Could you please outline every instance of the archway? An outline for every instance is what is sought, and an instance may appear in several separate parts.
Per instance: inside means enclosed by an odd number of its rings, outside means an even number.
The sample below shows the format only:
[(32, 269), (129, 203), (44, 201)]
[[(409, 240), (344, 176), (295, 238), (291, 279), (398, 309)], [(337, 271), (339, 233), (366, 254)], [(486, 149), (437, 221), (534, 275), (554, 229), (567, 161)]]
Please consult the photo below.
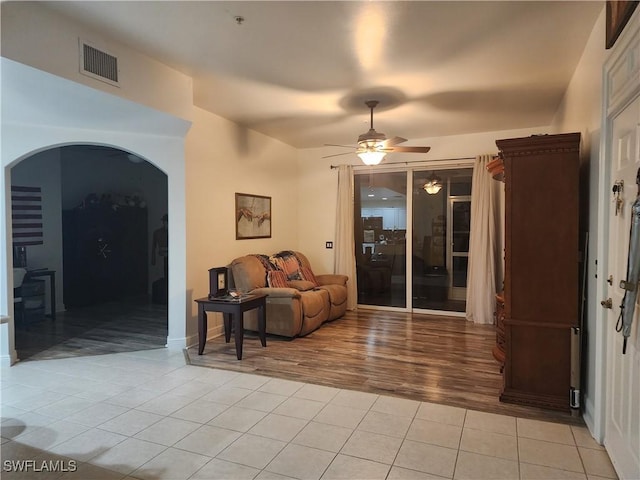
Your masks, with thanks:
[[(190, 122), (75, 83), (9, 60), (2, 57), (2, 168), (0, 172), (0, 185), (7, 194), (0, 199), (0, 219), (6, 227), (6, 234), (0, 237), (0, 309), (0, 363), (7, 366), (17, 360), (14, 343), (13, 290), (11, 243), (12, 228), (10, 220), (9, 189), (11, 182), (11, 167), (25, 158), (45, 150), (65, 145), (82, 144), (115, 146), (150, 161), (167, 175), (168, 191), (168, 214), (172, 221), (169, 227), (169, 266), (171, 276), (168, 287), (169, 306), (168, 310), (169, 320), (167, 346), (171, 348), (184, 348), (188, 342), (187, 337), (196, 333), (187, 331), (186, 318), (186, 260), (184, 158), (184, 137), (190, 126)], [(122, 121), (131, 117), (138, 120), (132, 128), (131, 121)], [(72, 108), (79, 104), (92, 106), (82, 109)]]
[[(71, 145), (46, 150), (24, 159), (11, 168), (12, 210), (14, 238), (14, 281), (20, 301), (14, 302), (16, 325), (16, 349), (21, 360), (57, 358), (159, 348), (167, 342), (167, 280), (163, 264), (168, 259), (166, 249), (161, 252), (151, 250), (154, 233), (162, 234), (166, 246), (167, 228), (158, 228), (167, 210), (167, 175), (151, 163), (129, 152), (110, 147), (91, 145)], [(24, 283), (18, 287), (15, 280), (21, 278)], [(153, 299), (152, 291), (162, 289)]]

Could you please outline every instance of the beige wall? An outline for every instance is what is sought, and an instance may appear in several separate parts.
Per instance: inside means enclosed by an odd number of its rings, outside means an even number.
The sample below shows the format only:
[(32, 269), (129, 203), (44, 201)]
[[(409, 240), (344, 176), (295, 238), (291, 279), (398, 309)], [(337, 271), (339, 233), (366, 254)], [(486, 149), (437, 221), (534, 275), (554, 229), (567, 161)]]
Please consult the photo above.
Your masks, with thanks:
[[(2, 56), (114, 95), (184, 118), (189, 119), (192, 103), (192, 79), (176, 71), (119, 43), (47, 9), (41, 4), (34, 2), (1, 2), (1, 44)], [(120, 87), (116, 87), (83, 75), (79, 73), (79, 38), (118, 58)]]
[(586, 45), (582, 56), (575, 71), (570, 84), (552, 122), (551, 126), (555, 132), (582, 132), (583, 136), (590, 144), (590, 138), (593, 132), (599, 132), (601, 124), (602, 80), (602, 70), (606, 51), (604, 46), (605, 30), (605, 13), (603, 5), (603, 10), (596, 23)]
[[(340, 163), (359, 163), (354, 155), (325, 159), (320, 157), (334, 152), (323, 148), (298, 151), (277, 141), (240, 127), (220, 117), (193, 106), (192, 81), (189, 77), (32, 3), (2, 3), (2, 56), (15, 60), (73, 81), (191, 121), (192, 125), (185, 141), (184, 158), (174, 158), (174, 162), (184, 163), (184, 177), (169, 178), (170, 199), (184, 195), (184, 212), (186, 261), (179, 268), (186, 271), (186, 304), (181, 306), (187, 325), (186, 337), (195, 335), (195, 310), (192, 300), (206, 294), (208, 290), (207, 268), (226, 264), (238, 255), (255, 252), (271, 253), (284, 248), (296, 248), (306, 252), (318, 273), (333, 271), (333, 250), (325, 250), (325, 241), (334, 240), (337, 187), (337, 173), (329, 165)], [(600, 15), (570, 87), (552, 125), (529, 129), (435, 138), (412, 139), (411, 144), (429, 144), (433, 149), (426, 155), (396, 155), (388, 159), (397, 162), (465, 157), (495, 152), (495, 139), (567, 131), (581, 131), (585, 149), (590, 152), (590, 165), (596, 165), (599, 139), (601, 70), (603, 58), (604, 15)], [(269, 239), (235, 241), (234, 192), (252, 193), (273, 197), (273, 237)], [(122, 86), (117, 88), (78, 74), (78, 36), (119, 57)], [(596, 168), (590, 170), (591, 187), (590, 196), (595, 199), (594, 191)], [(596, 209), (592, 208), (589, 220), (592, 230), (597, 226)], [(16, 158), (3, 158), (2, 165), (9, 165)]]
[[(206, 295), (209, 290), (208, 269), (229, 264), (236, 257), (251, 253), (274, 253), (280, 250), (298, 248), (298, 228), (299, 204), (298, 200), (296, 152), (294, 148), (256, 132), (243, 129), (234, 123), (194, 106), (193, 124), (186, 138), (185, 147), (186, 169), (186, 207), (188, 312), (195, 318), (197, 311), (192, 300)], [(235, 193), (246, 193), (272, 197), (272, 237), (267, 239), (235, 240)]]
[(596, 355), (597, 346), (600, 341), (597, 336), (596, 310), (600, 308), (596, 295), (597, 283), (597, 266), (596, 259), (599, 219), (598, 215), (599, 197), (598, 193), (602, 110), (602, 71), (607, 53), (604, 46), (605, 32), (605, 6), (595, 25), (567, 91), (552, 123), (553, 132), (581, 132), (581, 153), (582, 167), (581, 176), (582, 230), (589, 233), (587, 267), (587, 297), (583, 333), (586, 337), (587, 342), (582, 354), (586, 361), (586, 367), (581, 384), (581, 389), (584, 394), (584, 418), (591, 431), (599, 435), (597, 413), (600, 407), (597, 403), (598, 390), (604, 388), (597, 374)]
[[(186, 317), (185, 301), (186, 252), (184, 218), (184, 156), (181, 136), (186, 132), (192, 107), (192, 82), (191, 78), (63, 17), (50, 12), (41, 4), (33, 2), (3, 2), (1, 6), (2, 84), (3, 99), (2, 120), (2, 156), (3, 174), (0, 178), (3, 187), (9, 183), (11, 165), (22, 157), (53, 146), (77, 143), (89, 143), (113, 146), (136, 153), (162, 169), (168, 176), (169, 215), (174, 219), (170, 226), (169, 239), (172, 250), (170, 261), (171, 278), (169, 288), (169, 331), (167, 343), (172, 348), (182, 348), (196, 337), (196, 326), (193, 320)], [(120, 87), (116, 87), (79, 74), (79, 37), (119, 58)], [(7, 306), (12, 294), (12, 280), (7, 274), (11, 259), (6, 236), (0, 242), (0, 315), (11, 317), (12, 309)], [(0, 360), (3, 364), (15, 361), (16, 355), (13, 346), (13, 324), (11, 319), (0, 326)], [(11, 232), (5, 202), (2, 206), (5, 231)]]
[[(155, 115), (140, 106), (140, 112), (119, 102), (98, 102), (101, 115), (92, 115), (84, 104), (94, 105), (95, 97), (80, 88), (68, 92), (65, 84), (63, 98), (75, 98), (60, 105), (49, 92), (60, 88), (53, 77), (34, 75), (40, 80), (18, 86), (15, 78), (3, 77), (3, 91), (13, 92), (20, 87), (20, 95), (34, 100), (24, 103), (24, 108), (3, 104), (3, 132), (9, 132), (9, 123), (34, 122), (38, 125), (40, 143), (46, 144), (49, 136), (56, 145), (61, 137), (53, 132), (60, 127), (70, 128), (67, 138), (118, 147), (141, 154), (168, 174), (170, 229), (170, 249), (177, 248), (178, 254), (171, 254), (170, 291), (176, 284), (182, 292), (170, 298), (170, 344), (173, 338), (177, 346), (184, 337), (189, 344), (197, 339), (196, 311), (192, 300), (208, 293), (208, 268), (229, 263), (234, 257), (248, 253), (271, 253), (281, 249), (298, 248), (297, 222), (299, 209), (298, 200), (296, 153), (295, 149), (263, 135), (242, 128), (220, 117), (193, 106), (191, 79), (171, 69), (31, 3), (16, 4), (2, 3), (2, 56), (84, 85), (193, 122), (184, 144), (184, 154), (173, 153), (174, 139), (162, 135), (176, 135), (175, 125), (165, 116)], [(235, 241), (234, 192), (272, 196), (273, 236), (269, 239)], [(117, 88), (78, 74), (78, 36), (94, 41), (102, 41), (108, 50), (119, 57), (122, 86)], [(138, 132), (157, 134), (154, 149), (172, 157), (169, 164), (126, 141), (118, 142), (125, 136), (114, 131)], [(2, 164), (7, 166), (12, 164), (27, 147), (28, 140), (14, 135), (10, 144), (4, 141)], [(4, 336), (12, 334), (3, 329), (0, 335), (2, 357), (11, 354), (12, 345)], [(0, 276), (3, 299), (9, 296), (10, 288), (4, 267)], [(0, 264), (5, 267), (9, 261), (3, 247)], [(38, 95), (30, 94), (37, 88)]]

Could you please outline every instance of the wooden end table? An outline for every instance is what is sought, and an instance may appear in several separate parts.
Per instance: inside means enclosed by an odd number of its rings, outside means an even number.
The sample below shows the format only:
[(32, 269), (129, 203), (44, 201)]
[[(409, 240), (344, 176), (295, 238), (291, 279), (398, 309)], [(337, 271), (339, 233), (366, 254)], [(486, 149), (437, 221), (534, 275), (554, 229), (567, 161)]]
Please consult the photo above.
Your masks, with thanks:
[(32, 278), (47, 276), (50, 278), (50, 282), (49, 286), (50, 290), (50, 308), (51, 312), (49, 316), (54, 322), (56, 319), (56, 295), (55, 274), (55, 270), (43, 269), (38, 269), (34, 270), (27, 270), (27, 273), (25, 277), (25, 280)]
[(199, 344), (198, 354), (202, 355), (206, 344), (207, 328), (207, 316), (206, 312), (219, 312), (223, 314), (224, 321), (225, 339), (226, 343), (230, 343), (231, 328), (233, 324), (236, 352), (237, 359), (242, 360), (242, 350), (244, 333), (243, 322), (243, 313), (253, 309), (258, 308), (258, 324), (259, 336), (262, 346), (266, 348), (266, 295), (262, 294), (258, 295), (251, 295), (235, 300), (201, 298), (194, 301), (198, 304), (198, 322)]

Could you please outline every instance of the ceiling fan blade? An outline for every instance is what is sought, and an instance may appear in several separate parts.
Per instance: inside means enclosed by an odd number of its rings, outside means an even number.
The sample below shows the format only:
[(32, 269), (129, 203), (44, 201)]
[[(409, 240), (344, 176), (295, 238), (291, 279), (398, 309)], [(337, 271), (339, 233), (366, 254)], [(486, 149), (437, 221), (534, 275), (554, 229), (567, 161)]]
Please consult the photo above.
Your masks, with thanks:
[(356, 148), (355, 146), (351, 145), (332, 144), (326, 144), (325, 142), (324, 146), (345, 147), (343, 148)]
[(408, 146), (396, 146), (398, 147), (393, 147), (389, 149), (392, 152), (419, 153), (425, 153), (429, 152), (431, 147)]
[(396, 136), (381, 142), (383, 143), (385, 147), (390, 146), (391, 146), (406, 142), (408, 140), (401, 137)]
[[(359, 155), (364, 154), (386, 153), (393, 152), (426, 153), (430, 150), (430, 147), (410, 147), (412, 146), (400, 147), (396, 145), (407, 142), (407, 139), (397, 136), (387, 139), (384, 134), (375, 130), (373, 124), (373, 110), (380, 103), (376, 100), (370, 100), (365, 102), (370, 111), (370, 128), (368, 132), (361, 134), (358, 138), (358, 144), (355, 149), (355, 153)], [(328, 146), (349, 148), (353, 148), (345, 145), (333, 144), (324, 144)], [(344, 154), (333, 154), (321, 158), (327, 158)]]
[(342, 153), (329, 155), (327, 155), (320, 158), (328, 158), (337, 156), (348, 155), (354, 153), (352, 152), (346, 152)]

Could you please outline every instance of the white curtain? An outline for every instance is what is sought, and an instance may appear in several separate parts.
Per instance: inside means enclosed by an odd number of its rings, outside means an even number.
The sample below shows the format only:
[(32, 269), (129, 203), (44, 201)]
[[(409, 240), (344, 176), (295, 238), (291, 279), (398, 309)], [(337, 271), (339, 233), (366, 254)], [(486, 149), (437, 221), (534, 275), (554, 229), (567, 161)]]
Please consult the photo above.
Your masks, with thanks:
[(348, 275), (349, 279), (347, 285), (348, 295), (347, 310), (355, 310), (357, 307), (357, 285), (354, 233), (354, 188), (353, 167), (350, 165), (340, 165), (338, 168), (338, 191), (336, 221), (336, 237), (335, 242), (334, 273), (338, 273)]
[(476, 157), (472, 181), (470, 239), (466, 302), (466, 316), (467, 320), (482, 324), (490, 324), (494, 322), (495, 300), (495, 294), (502, 289), (503, 256), (502, 237), (502, 199), (503, 183), (493, 179), (486, 168), (487, 164), (493, 160), (493, 155), (483, 155)]

